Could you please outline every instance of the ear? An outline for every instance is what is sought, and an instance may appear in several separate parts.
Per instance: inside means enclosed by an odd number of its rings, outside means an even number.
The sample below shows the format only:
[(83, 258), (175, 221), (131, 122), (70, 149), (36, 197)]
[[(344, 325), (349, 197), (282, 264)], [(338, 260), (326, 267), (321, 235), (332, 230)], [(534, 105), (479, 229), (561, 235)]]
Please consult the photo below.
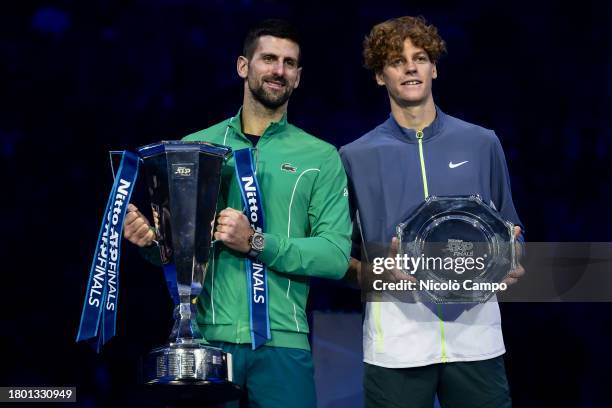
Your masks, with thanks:
[(437, 66), (435, 63), (432, 68), (432, 78), (435, 79), (437, 78)]
[(248, 67), (249, 61), (246, 57), (242, 56), (239, 56), (237, 60), (237, 72), (240, 77), (244, 79), (246, 79), (248, 75)]
[(378, 85), (380, 86), (384, 86), (385, 84), (384, 79), (384, 75), (382, 71), (375, 73), (375, 79)]
[(300, 81), (301, 77), (302, 67), (299, 67), (297, 70), (296, 80), (294, 85), (294, 89), (298, 88)]

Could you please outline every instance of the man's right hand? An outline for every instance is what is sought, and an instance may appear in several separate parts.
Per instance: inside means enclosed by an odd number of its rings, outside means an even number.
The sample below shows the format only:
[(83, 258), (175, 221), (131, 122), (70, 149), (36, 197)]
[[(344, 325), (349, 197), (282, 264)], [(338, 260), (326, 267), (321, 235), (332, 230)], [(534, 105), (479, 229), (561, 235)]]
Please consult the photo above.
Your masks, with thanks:
[(156, 238), (154, 230), (145, 216), (140, 212), (136, 206), (130, 203), (128, 205), (127, 214), (124, 221), (124, 237), (137, 246), (142, 247), (150, 246)]
[[(388, 282), (398, 282), (403, 280), (415, 282), (417, 281), (415, 277), (411, 274), (408, 274), (395, 267), (390, 270), (386, 270), (386, 274), (383, 275)], [(399, 247), (399, 240), (394, 236), (391, 241), (388, 256), (388, 258), (395, 259), (398, 253)]]
[[(349, 268), (347, 275), (348, 280), (352, 283), (356, 282), (362, 290), (369, 291), (372, 289), (372, 284), (374, 280), (381, 279), (386, 282), (398, 282), (403, 280), (416, 282), (414, 276), (405, 273), (397, 268), (387, 269), (386, 268), (382, 274), (374, 274), (371, 265), (367, 265), (356, 259), (351, 258)], [(389, 249), (387, 257), (395, 260), (399, 247), (399, 242), (397, 238), (393, 237), (390, 243)]]

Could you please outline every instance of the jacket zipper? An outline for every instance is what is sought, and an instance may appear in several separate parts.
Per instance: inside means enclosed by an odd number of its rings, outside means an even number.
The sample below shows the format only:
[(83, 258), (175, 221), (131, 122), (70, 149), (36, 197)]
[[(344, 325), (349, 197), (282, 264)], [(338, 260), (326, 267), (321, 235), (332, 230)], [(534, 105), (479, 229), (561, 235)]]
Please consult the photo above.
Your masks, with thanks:
[[(426, 173), (425, 163), (423, 151), (423, 147), (422, 140), (424, 135), (422, 130), (416, 130), (416, 137), (418, 141), (419, 153), (420, 164), (423, 184), (424, 194), (426, 200), (429, 196), (428, 187)], [(440, 325), (441, 343), (441, 362), (447, 362), (445, 334), (444, 322), (443, 322), (441, 305), (436, 305)]]
[(255, 161), (254, 175), (257, 176), (258, 165), (259, 155), (259, 150), (255, 145), (253, 148), (254, 151)]
[(424, 192), (425, 200), (429, 196), (427, 180), (425, 166), (423, 151), (422, 139), (424, 135), (422, 130), (417, 130), (416, 133), (417, 141), (418, 139), (419, 154), (421, 170)]

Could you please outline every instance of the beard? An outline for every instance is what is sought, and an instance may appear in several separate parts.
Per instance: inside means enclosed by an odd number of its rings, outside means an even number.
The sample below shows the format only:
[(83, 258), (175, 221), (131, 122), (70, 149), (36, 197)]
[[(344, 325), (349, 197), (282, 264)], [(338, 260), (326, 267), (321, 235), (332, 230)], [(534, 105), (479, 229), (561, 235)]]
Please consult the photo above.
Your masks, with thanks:
[(264, 88), (264, 83), (267, 78), (262, 78), (260, 83), (253, 83), (256, 81), (251, 81), (250, 76), (247, 81), (249, 90), (253, 97), (266, 108), (271, 109), (276, 109), (286, 103), (292, 94), (293, 88), (288, 86), (286, 79), (280, 77), (268, 78), (282, 83), (285, 87), (284, 91), (276, 93), (270, 91)]

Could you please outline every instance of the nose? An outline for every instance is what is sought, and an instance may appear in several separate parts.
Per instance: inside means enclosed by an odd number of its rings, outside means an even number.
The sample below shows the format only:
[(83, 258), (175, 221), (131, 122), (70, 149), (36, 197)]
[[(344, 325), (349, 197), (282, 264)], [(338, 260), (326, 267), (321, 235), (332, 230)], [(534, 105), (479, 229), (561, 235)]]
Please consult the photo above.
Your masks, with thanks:
[(413, 73), (417, 71), (417, 67), (415, 62), (411, 59), (408, 59), (404, 65), (404, 67), (406, 71), (406, 73)]
[(272, 65), (272, 73), (276, 76), (283, 76), (284, 74), (284, 63), (281, 61), (277, 61), (273, 64)]

